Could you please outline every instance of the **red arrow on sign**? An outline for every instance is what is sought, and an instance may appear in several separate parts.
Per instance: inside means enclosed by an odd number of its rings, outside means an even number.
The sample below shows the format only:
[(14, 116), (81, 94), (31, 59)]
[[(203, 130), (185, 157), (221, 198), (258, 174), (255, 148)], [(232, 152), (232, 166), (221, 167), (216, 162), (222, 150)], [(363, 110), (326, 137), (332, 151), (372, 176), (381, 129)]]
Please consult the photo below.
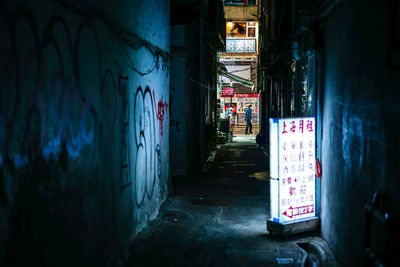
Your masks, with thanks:
[(314, 211), (314, 205), (310, 205), (306, 206), (302, 206), (293, 208), (291, 205), (286, 211), (282, 214), (290, 218), (292, 218), (295, 216), (303, 215), (304, 214), (313, 213)]
[(292, 206), (282, 214), (290, 218), (294, 217), (293, 216), (293, 210)]

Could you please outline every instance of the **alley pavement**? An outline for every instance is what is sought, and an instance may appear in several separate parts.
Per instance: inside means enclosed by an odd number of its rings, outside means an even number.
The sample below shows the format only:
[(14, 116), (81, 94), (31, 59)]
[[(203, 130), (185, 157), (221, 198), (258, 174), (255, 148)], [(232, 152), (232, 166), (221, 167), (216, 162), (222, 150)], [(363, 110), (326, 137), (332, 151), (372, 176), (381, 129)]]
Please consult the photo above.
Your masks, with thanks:
[[(208, 159), (205, 171), (197, 177), (173, 177), (173, 195), (163, 207), (158, 218), (152, 223), (150, 227), (138, 236), (129, 252), (129, 258), (124, 266), (331, 266), (335, 264), (317, 264), (321, 259), (310, 257), (304, 244), (311, 242), (318, 243), (322, 248), (325, 243), (316, 233), (305, 233), (292, 236), (278, 236), (270, 235), (266, 229), (266, 220), (268, 213), (269, 190), (268, 186), (267, 155), (256, 145), (254, 136), (240, 136), (234, 138), (233, 142), (217, 146), (216, 150)], [(309, 259), (314, 258), (314, 263)]]

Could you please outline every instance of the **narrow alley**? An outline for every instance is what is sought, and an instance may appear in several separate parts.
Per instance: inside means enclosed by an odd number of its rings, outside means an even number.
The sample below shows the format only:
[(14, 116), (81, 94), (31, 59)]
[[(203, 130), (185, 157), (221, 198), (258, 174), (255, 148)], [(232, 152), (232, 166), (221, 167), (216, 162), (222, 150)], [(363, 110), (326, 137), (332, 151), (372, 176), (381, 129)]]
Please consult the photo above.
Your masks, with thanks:
[(210, 266), (399, 267), (400, 261), (397, 244), (400, 239), (400, 122), (400, 0), (18, 0), (0, 0), (0, 266), (84, 267)]
[[(269, 212), (268, 204), (269, 200), (268, 181), (269, 177), (267, 169), (268, 158), (255, 142), (255, 136), (236, 136), (232, 142), (222, 145), (218, 145), (204, 173), (195, 178), (191, 177), (180, 177), (174, 184), (175, 191), (162, 210), (159, 218), (145, 231), (138, 237), (130, 251), (130, 257), (125, 266), (336, 266), (326, 243), (315, 233), (301, 234), (290, 237), (286, 237), (270, 235), (266, 230), (266, 219)], [(312, 242), (313, 245), (327, 251), (325, 256), (314, 254), (310, 257), (302, 245)], [(157, 257), (153, 256), (157, 251)]]

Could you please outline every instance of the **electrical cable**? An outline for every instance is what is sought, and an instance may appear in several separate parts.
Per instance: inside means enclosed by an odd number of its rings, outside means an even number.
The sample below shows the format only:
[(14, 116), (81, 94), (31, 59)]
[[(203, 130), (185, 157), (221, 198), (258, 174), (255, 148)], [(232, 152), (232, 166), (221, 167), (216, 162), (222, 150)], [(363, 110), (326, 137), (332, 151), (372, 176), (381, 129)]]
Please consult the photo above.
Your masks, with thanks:
[(133, 71), (137, 72), (139, 75), (144, 76), (149, 74), (156, 70), (160, 70), (160, 59), (161, 57), (162, 64), (161, 69), (166, 72), (167, 76), (169, 72), (169, 64), (171, 60), (171, 55), (167, 52), (145, 40), (136, 34), (129, 30), (124, 27), (117, 22), (106, 16), (104, 12), (98, 8), (85, 1), (76, 2), (76, 4), (72, 3), (72, 1), (58, 0), (59, 3), (64, 7), (74, 12), (82, 15), (89, 16), (96, 18), (103, 22), (109, 29), (121, 42), (134, 49), (137, 50), (144, 48), (151, 53), (153, 57), (153, 61), (151, 67), (146, 70), (142, 71), (135, 67), (132, 60), (126, 50), (124, 48), (124, 52), (126, 55)]

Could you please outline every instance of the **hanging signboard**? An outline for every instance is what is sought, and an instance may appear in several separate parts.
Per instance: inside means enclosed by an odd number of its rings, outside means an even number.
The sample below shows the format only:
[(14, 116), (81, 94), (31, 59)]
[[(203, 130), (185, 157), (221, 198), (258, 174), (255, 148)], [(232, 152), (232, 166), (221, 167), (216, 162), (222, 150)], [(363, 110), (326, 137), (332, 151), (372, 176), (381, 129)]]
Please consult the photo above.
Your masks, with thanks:
[(234, 88), (232, 87), (223, 87), (222, 90), (222, 94), (225, 96), (233, 96), (234, 94)]
[[(315, 219), (315, 151), (315, 119), (311, 117), (293, 118), (269, 119), (270, 131), (270, 176), (271, 216), (269, 228), (275, 230), (278, 229), (270, 226), (274, 223), (283, 225), (302, 222), (308, 219)], [(297, 232), (301, 231), (301, 228), (296, 228)], [(282, 232), (286, 231), (281, 227)], [(308, 223), (307, 227), (311, 226)]]
[(256, 52), (256, 40), (254, 39), (226, 39), (226, 52)]

